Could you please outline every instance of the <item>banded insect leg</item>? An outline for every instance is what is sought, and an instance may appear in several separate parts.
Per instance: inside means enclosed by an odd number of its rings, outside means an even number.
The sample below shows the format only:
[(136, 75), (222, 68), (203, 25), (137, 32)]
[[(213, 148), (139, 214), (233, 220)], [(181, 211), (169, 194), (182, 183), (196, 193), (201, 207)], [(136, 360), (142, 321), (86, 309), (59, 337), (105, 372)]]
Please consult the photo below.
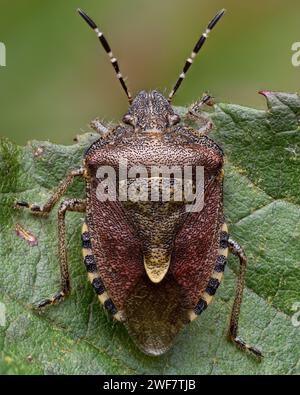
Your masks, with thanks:
[(61, 285), (61, 290), (55, 294), (55, 295), (40, 302), (37, 307), (42, 308), (46, 306), (51, 304), (55, 304), (61, 302), (70, 292), (70, 281), (68, 265), (67, 257), (66, 240), (66, 234), (65, 217), (66, 211), (85, 212), (86, 208), (86, 201), (78, 199), (72, 199), (68, 200), (64, 200), (61, 204), (58, 211), (58, 225), (59, 259), (60, 263)]
[(243, 294), (245, 279), (247, 260), (244, 250), (240, 247), (238, 243), (229, 237), (228, 242), (228, 246), (231, 252), (239, 258), (240, 264), (240, 269), (237, 281), (237, 285), (235, 297), (234, 302), (232, 309), (230, 322), (229, 333), (228, 333), (230, 340), (234, 342), (241, 350), (249, 351), (253, 354), (258, 357), (262, 357), (263, 356), (261, 352), (258, 348), (248, 345), (245, 341), (238, 336), (238, 324)]
[(17, 201), (15, 205), (17, 209), (18, 208), (24, 208), (29, 209), (32, 213), (39, 214), (46, 214), (50, 212), (58, 201), (64, 194), (73, 181), (75, 177), (84, 175), (84, 168), (80, 168), (75, 170), (70, 171), (66, 177), (60, 183), (56, 189), (45, 204), (41, 206), (40, 205), (32, 204), (26, 201)]
[(191, 120), (195, 122), (198, 128), (197, 131), (200, 136), (204, 136), (209, 134), (212, 130), (213, 128), (213, 124), (211, 120), (202, 112), (202, 107), (206, 104), (210, 106), (213, 106), (213, 100), (211, 96), (207, 94), (204, 94), (201, 100), (198, 101), (189, 107), (186, 116), (185, 114), (186, 119)]

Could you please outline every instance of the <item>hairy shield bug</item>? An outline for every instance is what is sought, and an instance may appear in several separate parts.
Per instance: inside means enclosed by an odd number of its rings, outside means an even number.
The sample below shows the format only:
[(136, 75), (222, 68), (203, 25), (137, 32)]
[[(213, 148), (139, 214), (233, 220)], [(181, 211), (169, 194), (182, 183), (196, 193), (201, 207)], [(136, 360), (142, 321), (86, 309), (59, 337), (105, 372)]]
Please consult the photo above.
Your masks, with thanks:
[[(229, 250), (239, 258), (240, 266), (236, 293), (231, 315), (229, 338), (240, 348), (261, 357), (261, 352), (238, 337), (238, 322), (244, 284), (246, 257), (242, 248), (229, 236), (223, 213), (223, 150), (207, 135), (213, 124), (199, 111), (204, 104), (211, 104), (211, 97), (206, 95), (189, 109), (186, 115), (181, 118), (171, 106), (172, 99), (209, 34), (226, 10), (221, 10), (210, 22), (196, 44), (168, 98), (156, 91), (141, 92), (133, 99), (122, 76), (119, 66), (104, 35), (89, 16), (79, 9), (79, 14), (95, 32), (108, 55), (119, 80), (127, 96), (130, 106), (121, 123), (113, 128), (108, 128), (97, 119), (90, 124), (100, 135), (99, 139), (90, 146), (85, 154), (82, 168), (70, 172), (46, 203), (42, 206), (17, 201), (17, 206), (28, 208), (35, 213), (49, 213), (65, 192), (75, 177), (84, 177), (86, 181), (86, 200), (70, 199), (61, 202), (58, 213), (58, 228), (61, 281), (61, 290), (54, 296), (40, 303), (39, 308), (59, 302), (70, 293), (70, 286), (65, 239), (65, 211), (86, 212), (86, 219), (82, 229), (83, 256), (89, 279), (105, 309), (117, 320), (122, 321), (138, 347), (144, 352), (151, 355), (160, 355), (169, 349), (180, 329), (201, 314), (212, 300), (221, 282)], [(194, 120), (198, 128), (192, 128), (184, 121), (188, 118)]]

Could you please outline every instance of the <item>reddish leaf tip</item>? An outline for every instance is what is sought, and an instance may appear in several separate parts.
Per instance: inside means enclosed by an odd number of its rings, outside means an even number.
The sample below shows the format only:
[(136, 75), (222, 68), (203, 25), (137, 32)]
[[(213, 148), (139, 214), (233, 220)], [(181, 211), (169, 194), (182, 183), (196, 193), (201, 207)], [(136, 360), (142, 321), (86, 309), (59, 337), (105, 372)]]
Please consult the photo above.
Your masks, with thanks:
[(260, 90), (258, 93), (266, 97), (271, 94), (271, 91), (265, 90)]

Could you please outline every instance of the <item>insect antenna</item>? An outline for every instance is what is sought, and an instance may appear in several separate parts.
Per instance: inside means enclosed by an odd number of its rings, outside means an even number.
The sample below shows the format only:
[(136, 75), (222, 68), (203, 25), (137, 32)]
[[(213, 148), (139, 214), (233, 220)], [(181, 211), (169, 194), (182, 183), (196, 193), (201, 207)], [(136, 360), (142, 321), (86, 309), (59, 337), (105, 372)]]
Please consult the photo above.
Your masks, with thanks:
[(172, 99), (182, 82), (185, 77), (187, 72), (191, 66), (196, 56), (202, 47), (206, 40), (210, 32), (221, 18), (224, 14), (226, 10), (222, 8), (222, 10), (218, 12), (216, 16), (212, 19), (208, 25), (206, 30), (200, 37), (193, 50), (191, 54), (187, 59), (183, 68), (183, 70), (178, 79), (173, 89), (170, 93), (168, 99), (170, 103)]
[(127, 87), (122, 75), (120, 71), (119, 65), (117, 60), (114, 56), (110, 47), (105, 37), (101, 31), (99, 29), (95, 23), (85, 12), (80, 9), (77, 10), (80, 15), (86, 22), (94, 31), (97, 35), (101, 44), (108, 55), (111, 63), (121, 84), (121, 85), (125, 92), (127, 96), (128, 100), (131, 105), (132, 102), (132, 97)]

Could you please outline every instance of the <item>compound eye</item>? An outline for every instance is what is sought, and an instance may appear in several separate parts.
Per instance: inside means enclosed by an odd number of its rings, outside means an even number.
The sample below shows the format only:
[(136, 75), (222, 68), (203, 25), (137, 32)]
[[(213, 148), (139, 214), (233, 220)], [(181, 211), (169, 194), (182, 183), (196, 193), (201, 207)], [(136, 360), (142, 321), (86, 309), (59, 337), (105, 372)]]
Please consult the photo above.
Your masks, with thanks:
[(179, 115), (175, 114), (171, 115), (169, 117), (169, 125), (172, 126), (173, 126), (179, 123), (180, 121), (181, 120)]
[(123, 118), (123, 122), (126, 124), (133, 126), (135, 126), (135, 119), (132, 115), (128, 114), (125, 114)]

